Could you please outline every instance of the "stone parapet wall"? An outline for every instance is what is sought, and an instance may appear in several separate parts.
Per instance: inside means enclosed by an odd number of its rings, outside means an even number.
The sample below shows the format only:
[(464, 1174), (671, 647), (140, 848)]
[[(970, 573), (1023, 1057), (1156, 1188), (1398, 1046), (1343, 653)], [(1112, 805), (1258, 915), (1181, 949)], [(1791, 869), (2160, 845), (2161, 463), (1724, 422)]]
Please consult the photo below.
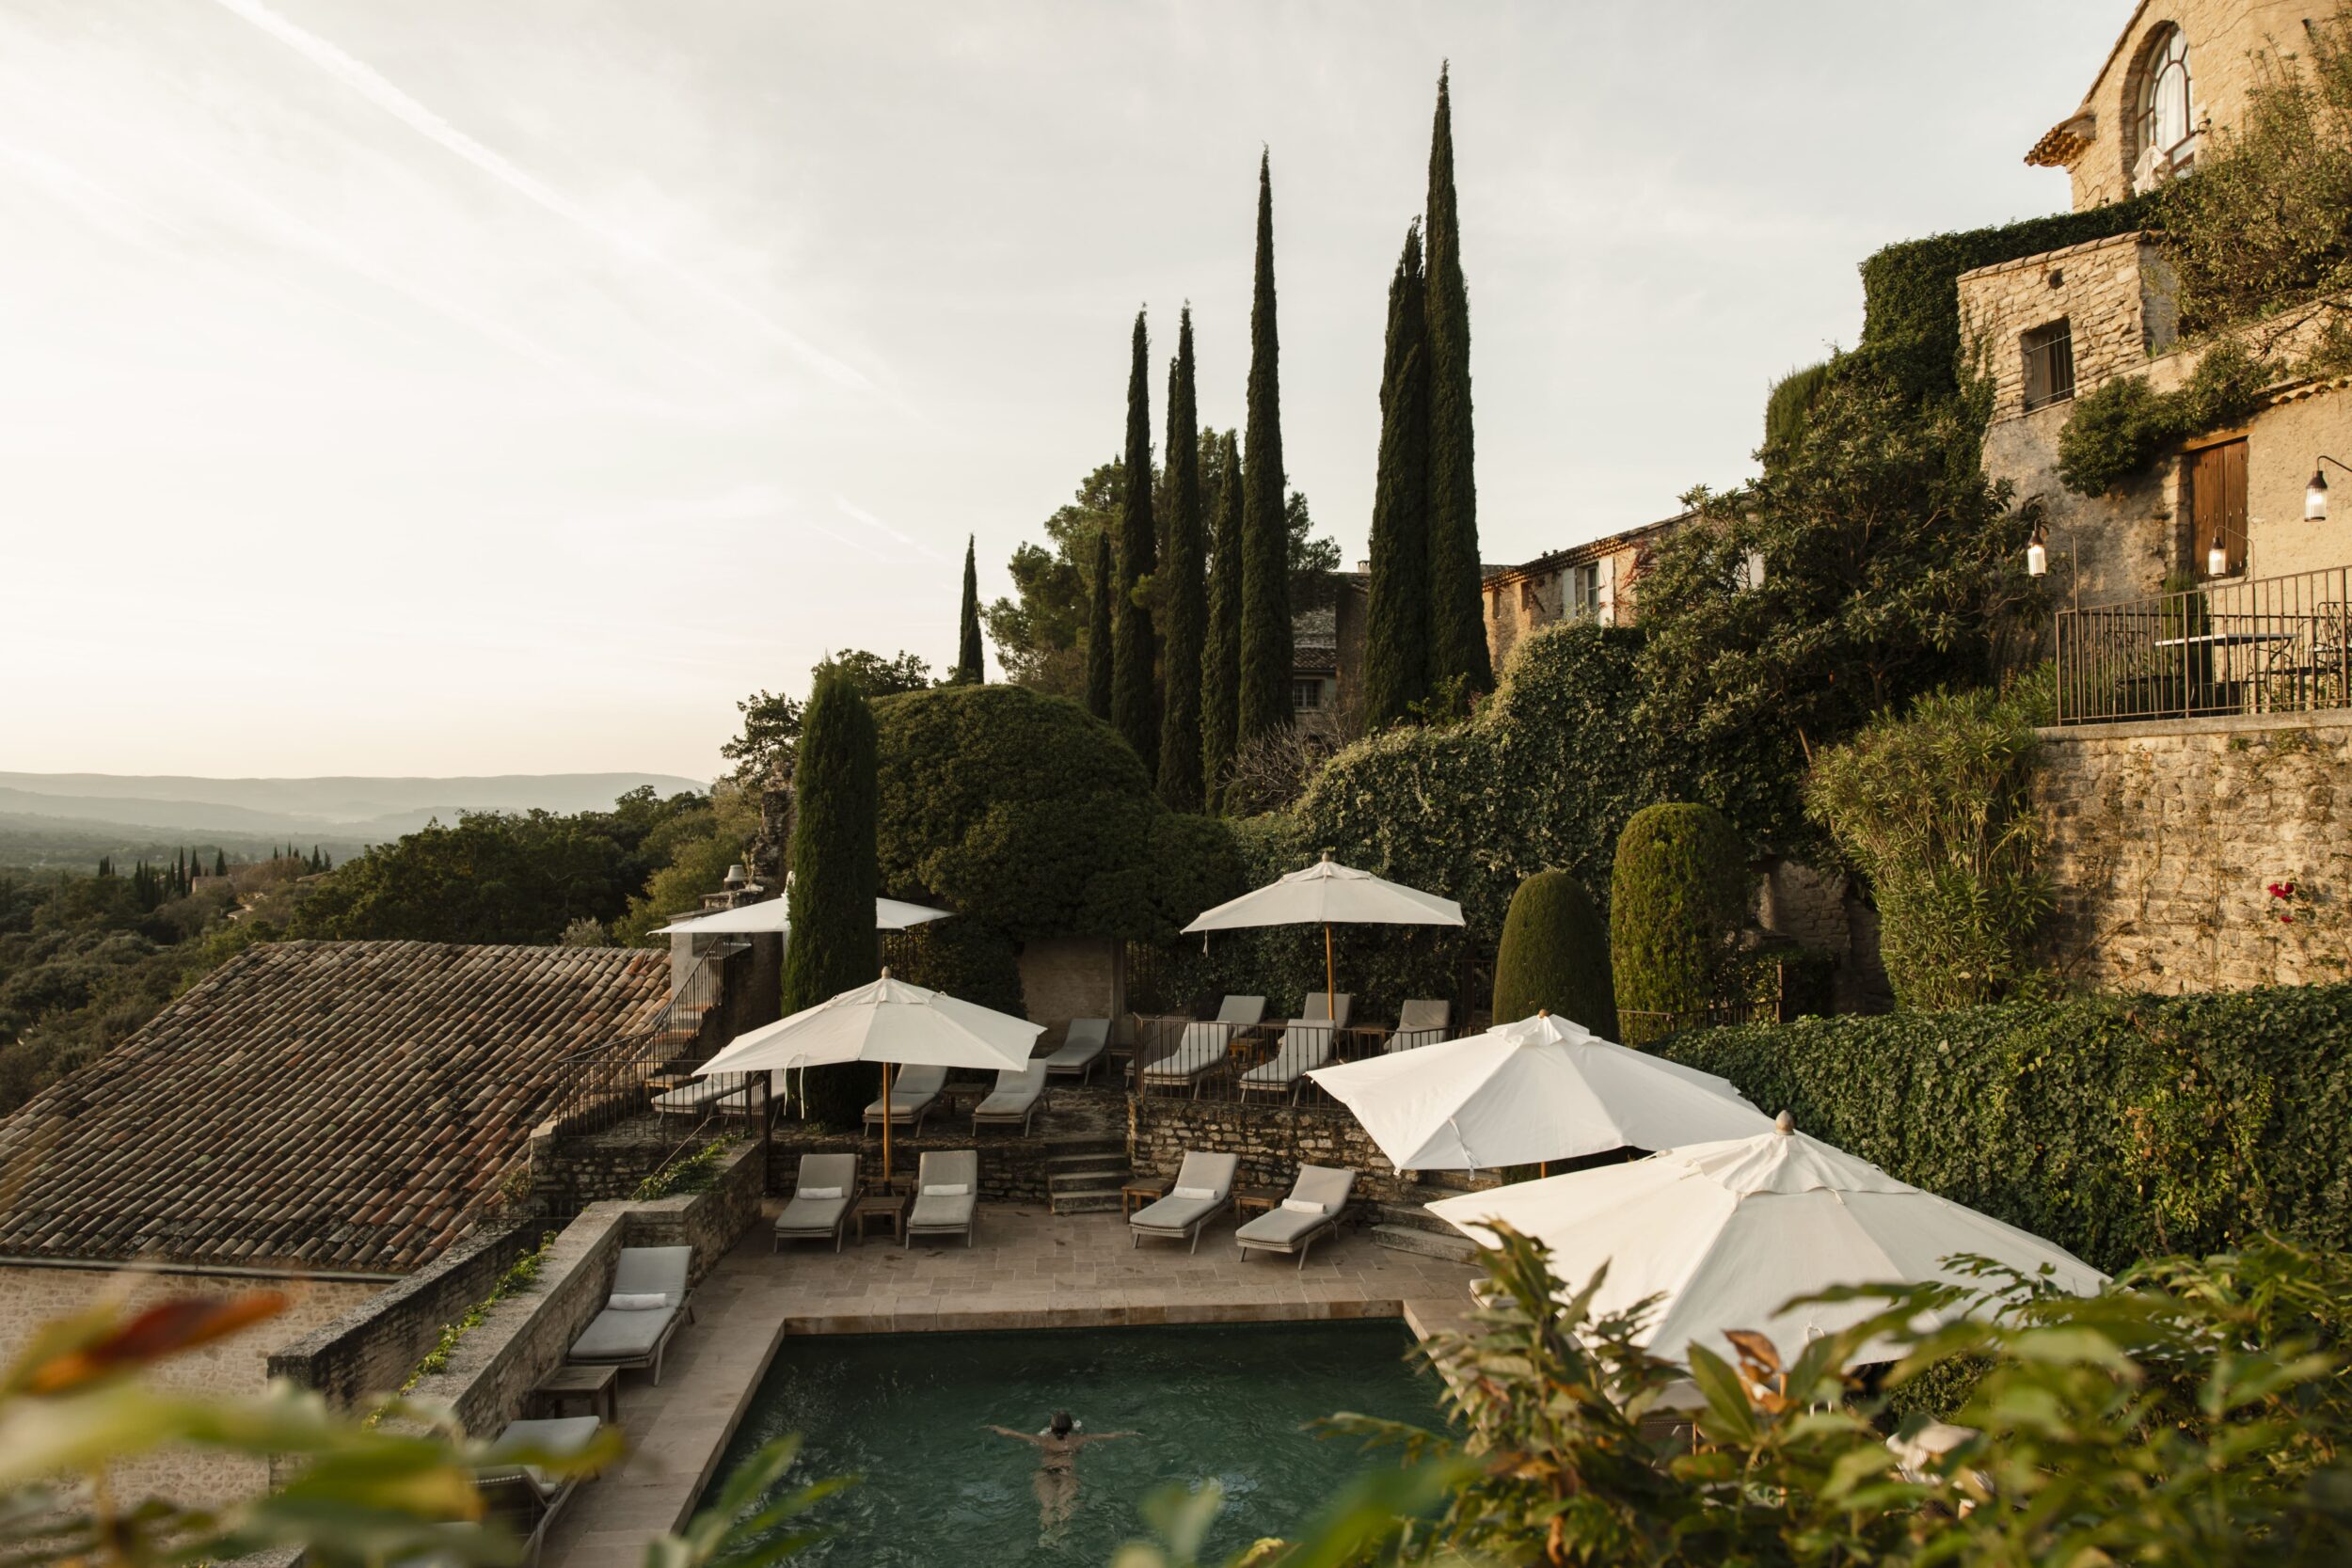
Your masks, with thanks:
[[(1047, 1159), (1058, 1150), (1054, 1143), (1042, 1137), (1025, 1138), (1012, 1132), (990, 1128), (975, 1135), (968, 1128), (943, 1133), (929, 1130), (920, 1137), (893, 1132), (892, 1170), (901, 1180), (914, 1175), (924, 1151), (979, 1150), (979, 1196), (986, 1202), (1042, 1203), (1048, 1201)], [(812, 1153), (849, 1153), (860, 1156), (860, 1180), (867, 1190), (879, 1190), (883, 1167), (879, 1138), (864, 1140), (852, 1133), (807, 1132), (780, 1127), (769, 1148), (767, 1188), (771, 1195), (787, 1196), (795, 1189), (801, 1157)]]
[(537, 1227), (519, 1222), (497, 1227), (460, 1243), (426, 1268), (381, 1291), (336, 1319), (271, 1353), (266, 1366), (269, 1377), (287, 1379), (323, 1394), (338, 1408), (364, 1407), (376, 1397), (395, 1391), (438, 1339), (442, 1329), (489, 1294), (501, 1274), (536, 1243)]
[[(2352, 713), (2176, 721), (2044, 730), (2033, 803), (2049, 834), (2044, 858), (2058, 895), (2043, 939), (2044, 958), (2069, 983), (2086, 988), (2182, 993), (2343, 979), (2352, 962)], [(2299, 896), (2293, 904), (2271, 896), (2266, 887), (2292, 882)]]
[(1397, 1201), (1406, 1184), (1352, 1116), (1341, 1111), (1196, 1101), (1173, 1096), (1143, 1096), (1129, 1098), (1129, 1159), (1136, 1174), (1173, 1178), (1186, 1151), (1240, 1155), (1238, 1184), (1289, 1188), (1302, 1164), (1351, 1168), (1359, 1173), (1354, 1196), (1369, 1201)]

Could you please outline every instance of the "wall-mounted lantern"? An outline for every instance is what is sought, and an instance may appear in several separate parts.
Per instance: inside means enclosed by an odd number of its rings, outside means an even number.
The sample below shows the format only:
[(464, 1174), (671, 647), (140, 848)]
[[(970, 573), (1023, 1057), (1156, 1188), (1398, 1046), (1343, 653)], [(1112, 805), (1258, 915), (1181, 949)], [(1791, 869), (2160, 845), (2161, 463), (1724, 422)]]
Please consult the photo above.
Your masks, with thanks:
[(2304, 517), (2308, 521), (2325, 521), (2328, 517), (2328, 487), (2325, 478), (2324, 465), (2331, 464), (2351, 474), (2352, 467), (2322, 453), (2318, 460), (2321, 467), (2316, 467), (2312, 477), (2307, 488)]
[(2038, 527), (2026, 548), (2026, 570), (2029, 576), (2038, 578), (2046, 575), (2048, 568), (2048, 557), (2043, 532)]

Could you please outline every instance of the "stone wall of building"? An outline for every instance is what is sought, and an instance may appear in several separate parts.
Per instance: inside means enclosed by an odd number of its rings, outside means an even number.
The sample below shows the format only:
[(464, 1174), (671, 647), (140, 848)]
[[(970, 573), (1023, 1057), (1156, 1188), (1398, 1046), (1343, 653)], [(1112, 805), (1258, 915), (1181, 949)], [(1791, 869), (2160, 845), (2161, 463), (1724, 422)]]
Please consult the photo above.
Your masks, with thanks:
[[(2045, 958), (2071, 983), (2081, 987), (2177, 993), (2343, 979), (2352, 964), (2352, 712), (2177, 721), (2045, 730), (2034, 803), (2048, 831), (2047, 862), (2059, 896), (2045, 940)], [(2297, 899), (2282, 901), (2265, 891), (2272, 884), (2294, 884)]]
[(1173, 1178), (1186, 1151), (1240, 1155), (1238, 1184), (1289, 1188), (1302, 1164), (1351, 1168), (1359, 1173), (1354, 1195), (1372, 1201), (1395, 1201), (1403, 1196), (1405, 1182), (1353, 1117), (1343, 1111), (1216, 1102), (1157, 1095), (1129, 1098), (1129, 1158), (1135, 1173)]
[(395, 1391), (437, 1340), (443, 1327), (487, 1296), (505, 1269), (537, 1243), (538, 1227), (519, 1222), (496, 1227), (457, 1245), (423, 1270), (372, 1295), (339, 1317), (268, 1355), (267, 1372), (318, 1391), (342, 1409), (365, 1406), (376, 1396)]
[[(162, 1387), (248, 1396), (262, 1391), (273, 1354), (344, 1315), (386, 1288), (383, 1283), (214, 1275), (127, 1269), (0, 1265), (0, 1353), (11, 1357), (41, 1323), (108, 1299), (134, 1312), (170, 1297), (235, 1295), (264, 1289), (284, 1290), (292, 1299), (287, 1311), (237, 1335), (161, 1362), (150, 1375)], [(268, 1465), (260, 1458), (167, 1451), (119, 1463), (111, 1470), (116, 1497), (125, 1505), (151, 1495), (199, 1507), (259, 1493), (268, 1482)]]
[(1121, 1019), (1127, 1011), (1123, 944), (1108, 938), (1063, 937), (1028, 942), (1022, 946), (1019, 964), (1025, 1017), (1047, 1027), (1049, 1037), (1057, 1037), (1073, 1018)]
[(1964, 273), (1958, 280), (1963, 344), (1994, 386), (1992, 418), (1998, 422), (2026, 413), (2026, 370), (2020, 341), (2026, 333), (2063, 320), (2070, 323), (2074, 385), (2083, 393), (2119, 373), (2143, 371), (2151, 355), (2167, 352), (2177, 338), (2171, 272), (2153, 242), (2136, 232), (2085, 243)]

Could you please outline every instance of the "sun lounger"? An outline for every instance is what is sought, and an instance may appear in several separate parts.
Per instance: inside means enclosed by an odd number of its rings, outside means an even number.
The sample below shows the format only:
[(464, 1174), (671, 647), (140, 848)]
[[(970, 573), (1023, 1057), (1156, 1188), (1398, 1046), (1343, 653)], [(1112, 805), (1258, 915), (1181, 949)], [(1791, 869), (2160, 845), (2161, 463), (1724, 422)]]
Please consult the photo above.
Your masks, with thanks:
[(1386, 1043), (1386, 1050), (1391, 1053), (1444, 1041), (1450, 1023), (1450, 1005), (1442, 1000), (1407, 1000), (1402, 1005), (1396, 1027)]
[(858, 1160), (855, 1154), (810, 1154), (801, 1157), (795, 1191), (774, 1225), (775, 1250), (780, 1250), (783, 1241), (832, 1237), (839, 1252), (845, 1236), (847, 1216), (858, 1194)]
[(1075, 1076), (1085, 1081), (1102, 1062), (1107, 1050), (1109, 1024), (1108, 1019), (1073, 1019), (1069, 1023), (1063, 1043), (1044, 1059), (1050, 1076)]
[[(893, 1127), (911, 1126), (918, 1133), (923, 1120), (939, 1098), (945, 1085), (947, 1070), (945, 1067), (907, 1066), (894, 1070), (889, 1089), (889, 1119)], [(863, 1117), (867, 1128), (879, 1127), (883, 1118), (882, 1102), (879, 1098), (866, 1107)]]
[(1330, 1059), (1337, 1036), (1330, 1024), (1317, 1022), (1295, 1022), (1285, 1029), (1273, 1057), (1250, 1069), (1241, 1076), (1240, 1086), (1245, 1098), (1253, 1093), (1285, 1095), (1295, 1100), (1305, 1073)]
[(580, 1477), (575, 1473), (552, 1474), (534, 1463), (501, 1463), (510, 1454), (533, 1453), (559, 1458), (580, 1454), (597, 1435), (601, 1425), (594, 1416), (556, 1419), (511, 1421), (485, 1449), (483, 1464), (473, 1478), (490, 1513), (505, 1521), (523, 1542), (522, 1564), (534, 1565), (554, 1522), (578, 1487)]
[(1049, 1069), (1047, 1060), (1034, 1060), (1022, 1071), (999, 1070), (993, 1090), (974, 1108), (973, 1123), (976, 1132), (983, 1125), (1008, 1126), (1018, 1125), (1025, 1135), (1044, 1097)]
[(1129, 1220), (1135, 1246), (1147, 1237), (1189, 1241), (1188, 1250), (1196, 1252), (1200, 1231), (1214, 1215), (1230, 1205), (1239, 1157), (1230, 1154), (1209, 1154), (1187, 1151), (1168, 1194), (1133, 1214)]
[(914, 1199), (904, 1227), (906, 1246), (916, 1234), (952, 1235), (961, 1232), (971, 1246), (976, 1222), (979, 1156), (977, 1150), (926, 1152), (920, 1158)]
[(1304, 1164), (1284, 1204), (1254, 1218), (1238, 1228), (1234, 1237), (1245, 1259), (1251, 1250), (1295, 1253), (1301, 1269), (1313, 1240), (1335, 1231), (1347, 1208), (1356, 1172), (1346, 1169)]
[(1232, 1040), (1238, 1033), (1255, 1027), (1263, 1018), (1263, 996), (1227, 996), (1216, 1021), (1191, 1022), (1184, 1026), (1174, 1050), (1142, 1068), (1138, 1081), (1141, 1087), (1190, 1088), (1197, 1099), (1202, 1081), (1227, 1060)]
[(692, 1257), (691, 1246), (621, 1249), (607, 1307), (588, 1324), (566, 1354), (572, 1363), (650, 1369), (657, 1386), (667, 1343), (678, 1325), (693, 1317), (688, 1282)]
[(696, 1078), (658, 1097), (652, 1101), (654, 1110), (666, 1114), (706, 1115), (715, 1111), (739, 1111), (757, 1108), (764, 1103), (767, 1087), (767, 1073), (725, 1074)]

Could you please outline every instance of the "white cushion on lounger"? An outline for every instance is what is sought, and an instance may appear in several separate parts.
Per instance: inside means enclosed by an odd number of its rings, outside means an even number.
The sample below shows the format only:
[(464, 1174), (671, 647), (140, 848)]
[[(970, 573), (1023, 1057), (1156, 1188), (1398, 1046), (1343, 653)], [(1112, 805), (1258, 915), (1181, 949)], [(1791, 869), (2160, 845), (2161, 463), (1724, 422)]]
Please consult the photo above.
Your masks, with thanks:
[(958, 1197), (968, 1196), (970, 1192), (969, 1184), (961, 1183), (941, 1183), (927, 1185), (922, 1188), (922, 1196)]
[(1284, 1199), (1280, 1207), (1286, 1211), (1304, 1214), (1322, 1215), (1328, 1212), (1326, 1205), (1313, 1200), (1292, 1197)]
[(844, 1195), (842, 1189), (838, 1187), (801, 1188), (795, 1196), (812, 1200), (841, 1198)]
[(625, 1311), (656, 1310), (672, 1305), (666, 1294), (660, 1292), (629, 1292), (612, 1294), (607, 1305), (612, 1309)]
[(1213, 1189), (1201, 1187), (1176, 1187), (1170, 1195), (1174, 1197), (1196, 1201), (1214, 1201), (1217, 1195)]

